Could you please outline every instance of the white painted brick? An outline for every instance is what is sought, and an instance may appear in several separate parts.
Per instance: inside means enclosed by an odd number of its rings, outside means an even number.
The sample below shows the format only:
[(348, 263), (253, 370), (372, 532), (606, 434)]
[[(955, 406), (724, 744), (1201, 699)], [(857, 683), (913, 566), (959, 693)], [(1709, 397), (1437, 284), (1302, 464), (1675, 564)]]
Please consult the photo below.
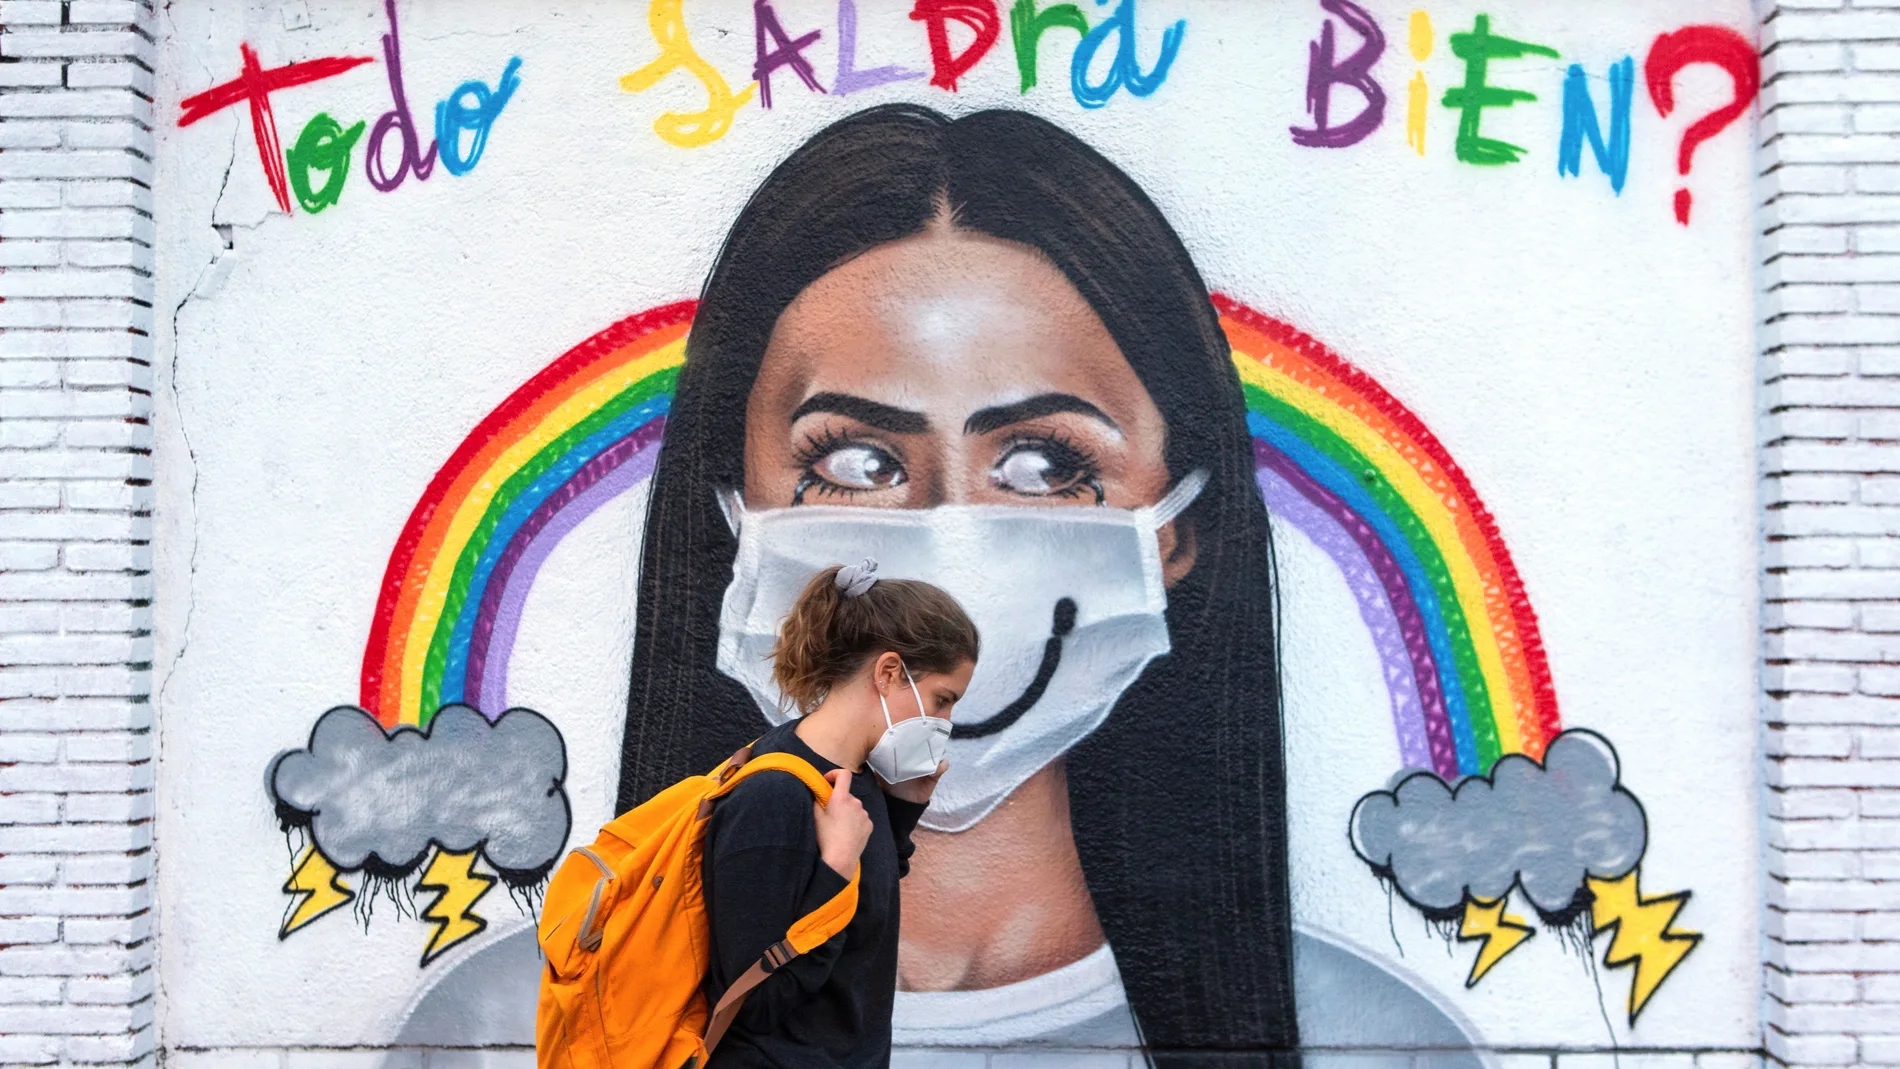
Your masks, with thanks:
[(1854, 792), (1859, 812), (1862, 816), (1877, 817), (1900, 817), (1900, 791), (1865, 789)]
[(64, 940), (73, 945), (105, 944), (133, 945), (143, 943), (150, 939), (153, 933), (152, 914), (147, 912), (125, 917), (99, 918), (68, 918), (62, 921), (61, 929)]
[(0, 267), (8, 268), (54, 266), (61, 261), (61, 248), (57, 242), (49, 241), (21, 240), (17, 241), (0, 241)]
[(1778, 538), (1810, 534), (1877, 535), (1900, 533), (1900, 510), (1818, 505), (1793, 505), (1770, 511), (1764, 518), (1765, 533)]
[(42, 571), (58, 567), (59, 548), (56, 543), (0, 543), (0, 570), (13, 572)]
[(1785, 850), (1769, 848), (1765, 871), (1774, 876), (1786, 879), (1836, 880), (1857, 878), (1864, 875), (1859, 852), (1851, 850)]
[[(0, 389), (33, 390), (46, 390), (45, 396), (53, 396), (59, 387), (61, 378), (61, 364), (55, 361), (23, 361), (0, 363)], [(11, 419), (25, 419), (32, 415), (24, 404), (12, 403), (0, 408)], [(0, 393), (0, 403), (29, 395)]]
[[(92, 853), (116, 850), (123, 851), (149, 848), (151, 844), (150, 829), (146, 824), (66, 824), (53, 826), (0, 827), (0, 850), (30, 852)], [(15, 893), (23, 897), (31, 892), (31, 888), (0, 888), (0, 901), (6, 901), (6, 896)], [(147, 902), (146, 897), (127, 899), (127, 903)], [(121, 791), (129, 788), (106, 785), (104, 789)], [(133, 913), (134, 907), (129, 905), (119, 913)], [(0, 973), (6, 973), (4, 963), (0, 961)]]
[(1889, 163), (1900, 161), (1900, 147), (1890, 143), (1890, 139), (1876, 135), (1837, 136), (1828, 134), (1788, 133), (1774, 140), (1763, 148), (1758, 158), (1758, 166), (1767, 167), (1792, 164), (1859, 163)]
[(1783, 4), (1780, 15), (1763, 26), (1763, 43), (1797, 41), (1857, 41), (1873, 39), (1900, 39), (1900, 14), (1881, 12), (1819, 12), (1786, 10), (1790, 5)]
[[(149, 216), (153, 211), (151, 187), (128, 180), (90, 180), (82, 182), (68, 182), (63, 184), (63, 205), (68, 208), (125, 207)], [(135, 233), (129, 232), (111, 236), (120, 240), (133, 241), (139, 240)]]
[(1844, 942), (1856, 939), (1858, 931), (1857, 915), (1849, 913), (1786, 913), (1769, 909), (1764, 916), (1764, 934), (1790, 943), (1811, 942)]
[(1855, 298), (1860, 289), (1879, 288), (1875, 287), (1848, 288), (1837, 285), (1809, 285), (1798, 284), (1781, 287), (1772, 291), (1764, 298), (1762, 311), (1766, 319), (1796, 313), (1833, 313), (1846, 312), (1855, 307)]
[(1768, 602), (1763, 607), (1763, 627), (1770, 631), (1791, 628), (1826, 629), (1844, 630), (1855, 628), (1858, 617), (1855, 603), (1801, 601), (1797, 602)]
[(1790, 598), (1852, 599), (1865, 598), (1900, 598), (1900, 572), (1871, 571), (1856, 569), (1806, 570), (1771, 574), (1765, 577), (1763, 588), (1769, 597)]
[[(1858, 367), (1855, 355), (1837, 348), (1805, 346), (1782, 346), (1764, 355), (1761, 363), (1763, 381), (1772, 381), (1791, 376), (1839, 376), (1852, 374)], [(1881, 351), (1877, 349), (1865, 349), (1861, 353)]]
[(132, 241), (69, 241), (60, 246), (61, 257), (66, 264), (82, 267), (135, 267), (149, 260), (152, 251)]
[[(146, 730), (152, 727), (151, 706), (144, 696), (133, 699), (84, 697), (44, 698), (37, 701), (13, 701), (0, 704), (0, 730)], [(76, 797), (67, 799), (69, 806), (75, 803)]]
[(1770, 1054), (1785, 1063), (1793, 1065), (1850, 1065), (1856, 1062), (1857, 1048), (1854, 1038), (1846, 1036), (1792, 1036), (1769, 1030), (1766, 1037), (1766, 1045)]
[(1854, 500), (1859, 481), (1854, 475), (1817, 474), (1813, 475), (1780, 475), (1764, 479), (1764, 503), (1769, 504), (1792, 502), (1847, 503)]
[(1819, 568), (1844, 568), (1853, 564), (1855, 544), (1853, 540), (1842, 538), (1811, 538), (1773, 541), (1764, 547), (1763, 566), (1772, 569)]
[(140, 883), (152, 877), (151, 859), (148, 855), (104, 854), (68, 858), (62, 866), (62, 882), (68, 885), (126, 885)]
[(55, 1037), (40, 1035), (0, 1035), (0, 1064), (37, 1065), (57, 1062), (60, 1057), (60, 1041)]
[(1765, 142), (1789, 134), (1846, 134), (1852, 131), (1851, 109), (1847, 105), (1833, 104), (1785, 104), (1763, 115), (1761, 136)]
[(77, 1062), (131, 1062), (149, 1054), (155, 1049), (156, 1039), (154, 1031), (149, 1027), (150, 1003), (142, 1003), (131, 1011), (135, 1018), (143, 1018), (139, 1023), (141, 1030), (128, 1035), (106, 1034), (68, 1037), (61, 1049), (67, 1059)]
[[(1845, 818), (1854, 816), (1857, 811), (1857, 798), (1854, 791), (1841, 789), (1796, 789), (1768, 792), (1767, 807), (1770, 815), (1790, 819), (1834, 817)], [(1849, 734), (1843, 728), (1841, 734)]]
[(1861, 853), (1862, 876), (1869, 879), (1884, 880), (1900, 879), (1900, 852), (1887, 852), (1867, 851)]
[(1842, 1003), (1855, 1001), (1859, 996), (1859, 981), (1853, 974), (1789, 974), (1777, 969), (1767, 969), (1765, 973), (1765, 988), (1770, 995), (1783, 1002), (1801, 1001)]
[(137, 25), (141, 20), (141, 6), (131, 0), (70, 0), (68, 8), (68, 22), (75, 25), (101, 24), (119, 26)]
[(13, 26), (30, 25), (59, 25), (62, 21), (63, 13), (61, 0), (0, 0), (0, 24)]
[(1856, 688), (1858, 677), (1854, 669), (1842, 666), (1770, 665), (1764, 668), (1764, 683), (1769, 691), (1846, 694), (1853, 693)]
[(0, 812), (7, 822), (18, 824), (56, 824), (60, 818), (60, 796), (51, 793), (31, 794), (22, 792), (9, 795), (0, 805)]
[(48, 884), (56, 882), (60, 862), (54, 856), (12, 855), (0, 858), (0, 884), (15, 885)]
[(1886, 976), (1873, 975), (1862, 978), (1861, 985), (1861, 997), (1871, 1002), (1900, 1002), (1900, 974)]
[(150, 97), (154, 91), (154, 78), (150, 71), (134, 63), (74, 62), (67, 65), (66, 84), (73, 88), (128, 88), (142, 96)]
[(83, 510), (148, 511), (152, 506), (153, 493), (150, 485), (131, 485), (123, 482), (81, 481), (66, 484), (64, 499), (69, 508)]
[(0, 57), (46, 57), (71, 58), (138, 54), (143, 43), (136, 34), (128, 32), (96, 32), (76, 33), (15, 31), (0, 36)]
[(1863, 635), (1843, 632), (1788, 630), (1767, 635), (1764, 641), (1764, 654), (1772, 660), (1787, 661), (1878, 663), (1889, 660), (1900, 660), (1900, 643), (1886, 635)]
[(0, 736), (0, 763), (52, 763), (58, 759), (60, 747), (60, 737), (52, 734), (37, 734), (13, 733), (6, 736)]
[(59, 483), (14, 481), (0, 483), (0, 510), (57, 508), (59, 503)]
[(1860, 1052), (1863, 1065), (1893, 1065), (1900, 1064), (1900, 1035), (1863, 1036), (1860, 1041)]
[(39, 977), (0, 978), (0, 1003), (15, 1004), (45, 1004), (59, 1002), (65, 989), (65, 981), (59, 978)]
[(1859, 688), (1862, 693), (1877, 695), (1893, 695), (1900, 694), (1900, 665), (1889, 667), (1866, 667), (1859, 670)]
[(1878, 411), (1860, 415), (1855, 432), (1860, 438), (1876, 440), (1893, 440), (1900, 439), (1900, 411)]
[(1775, 700), (1772, 718), (1790, 723), (1815, 724), (1859, 724), (1885, 726), (1900, 724), (1900, 700), (1882, 697), (1855, 694), (1797, 693)]
[[(65, 756), (69, 762), (140, 762), (148, 760), (153, 756), (151, 735), (142, 733), (84, 733), (65, 735)], [(146, 651), (149, 657), (149, 639)]]
[[(1763, 56), (1763, 79), (1769, 80), (1780, 74), (1804, 72), (1838, 71), (1846, 66), (1849, 49), (1840, 43), (1811, 43), (1789, 42), (1777, 45)], [(1855, 66), (1865, 69), (1881, 69), (1864, 65), (1857, 62)]]
[(73, 822), (120, 822), (127, 823), (152, 819), (155, 811), (155, 799), (149, 791), (131, 794), (76, 794), (65, 796), (63, 804), (63, 812), (66, 819)]
[(25, 210), (57, 207), (60, 202), (59, 183), (44, 182), (12, 181), (0, 184), (0, 210)]
[(151, 570), (152, 562), (151, 547), (145, 544), (101, 543), (83, 543), (67, 546), (63, 553), (63, 564), (69, 570), (79, 572), (111, 571), (122, 572), (145, 572)]
[(137, 1002), (155, 994), (154, 974), (149, 970), (135, 974), (105, 978), (76, 978), (67, 982), (67, 999), (76, 1005), (96, 1004), (125, 1006)]
[[(1791, 165), (1778, 168), (1761, 177), (1757, 190), (1764, 200), (1773, 200), (1795, 194), (1845, 194), (1849, 188), (1849, 167), (1837, 165)], [(1806, 223), (1814, 221), (1791, 218), (1790, 223)]]
[[(1808, 226), (1783, 226), (1762, 238), (1763, 256), (1767, 259), (1787, 255), (1836, 254), (1846, 252), (1849, 244), (1850, 231), (1836, 227)], [(1896, 251), (1888, 249), (1879, 251)]]
[[(1768, 783), (1784, 787), (1811, 786), (1900, 786), (1900, 762), (1861, 762), (1821, 759), (1789, 758), (1769, 763), (1767, 774)], [(1834, 833), (1817, 830), (1810, 832), (1784, 832), (1790, 841), (1805, 844), (1810, 848), (1831, 848), (1845, 842), (1851, 845), (1873, 845), (1864, 838), (1837, 838)], [(1867, 825), (1862, 825), (1857, 835), (1872, 834)], [(7, 770), (0, 770), (0, 784), (7, 781)], [(1895, 845), (1900, 845), (1900, 834), (1887, 829), (1896, 839)]]

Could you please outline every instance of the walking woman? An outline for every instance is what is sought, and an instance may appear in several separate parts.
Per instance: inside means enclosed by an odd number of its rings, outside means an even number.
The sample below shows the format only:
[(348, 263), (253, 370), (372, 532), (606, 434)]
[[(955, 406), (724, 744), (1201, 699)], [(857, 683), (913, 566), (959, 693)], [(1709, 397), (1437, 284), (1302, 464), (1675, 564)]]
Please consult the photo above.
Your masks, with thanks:
[(831, 1067), (881, 1069), (889, 1062), (899, 931), (898, 880), (907, 872), (912, 834), (944, 769), (952, 709), (968, 687), (978, 653), (978, 633), (953, 598), (925, 582), (877, 579), (874, 561), (826, 569), (809, 579), (779, 630), (770, 670), (795, 718), (770, 730), (751, 748), (753, 757), (782, 751), (804, 759), (834, 783), (831, 803), (820, 808), (800, 780), (780, 771), (750, 777), (716, 806), (705, 844), (704, 888), (712, 937), (711, 970), (705, 990), (712, 1003), (802, 916), (831, 900), (861, 865), (857, 910), (847, 928), (826, 943), (776, 969), (750, 993), (708, 1062), (710, 1069)]

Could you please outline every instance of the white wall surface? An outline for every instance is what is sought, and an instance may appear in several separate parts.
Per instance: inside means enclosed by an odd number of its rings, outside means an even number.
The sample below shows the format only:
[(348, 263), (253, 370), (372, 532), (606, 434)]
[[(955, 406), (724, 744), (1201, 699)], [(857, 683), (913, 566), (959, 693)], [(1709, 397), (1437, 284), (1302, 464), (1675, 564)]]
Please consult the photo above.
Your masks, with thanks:
[[(495, 894), (483, 906), (489, 929), (426, 970), (416, 964), (428, 927), (380, 900), (366, 928), (341, 910), (279, 941), (290, 856), (261, 781), (274, 754), (303, 745), (318, 714), (356, 699), (358, 669), (385, 561), (416, 497), (472, 427), (520, 384), (567, 349), (622, 317), (697, 293), (733, 215), (774, 164), (820, 127), (871, 103), (914, 99), (956, 115), (982, 107), (1021, 107), (1070, 129), (1136, 178), (1180, 232), (1211, 288), (1300, 327), (1375, 377), (1437, 434), (1495, 515), (1540, 620), (1564, 723), (1607, 736), (1649, 818), (1644, 893), (1694, 892), (1675, 923), (1704, 936), (1632, 1028), (1621, 1011), (1630, 971), (1596, 967), (1545, 930), (1467, 991), (1472, 944), (1446, 944), (1371, 876), (1344, 834), (1353, 803), (1401, 768), (1376, 659), (1343, 580), (1318, 548), (1281, 527), (1287, 748), (1295, 919), (1412, 978), (1487, 1049), (1750, 1050), (1758, 1040), (1755, 485), (1749, 113), (1695, 153), (1691, 225), (1674, 220), (1675, 148), (1687, 121), (1727, 100), (1728, 79), (1706, 66), (1683, 71), (1669, 119), (1648, 100), (1640, 67), (1656, 35), (1695, 21), (1754, 33), (1746, 4), (1428, 5), (1439, 43), (1424, 67), (1434, 100), (1462, 76), (1443, 37), (1488, 12), (1494, 31), (1556, 48), (1563, 58), (1493, 61), (1492, 82), (1535, 90), (1539, 101), (1485, 113), (1485, 133), (1529, 148), (1520, 164), (1478, 168), (1452, 156), (1456, 113), (1433, 102), (1423, 157), (1404, 143), (1407, 7), (1370, 4), (1389, 40), (1375, 73), (1390, 97), (1384, 125), (1360, 145), (1323, 150), (1294, 145), (1318, 4), (1141, 3), (1145, 47), (1170, 19), (1189, 20), (1180, 56), (1155, 95), (1085, 111), (1065, 89), (1069, 38), (1051, 32), (1039, 87), (1019, 95), (1007, 34), (953, 95), (915, 81), (840, 98), (810, 94), (782, 69), (770, 112), (748, 104), (724, 138), (694, 150), (663, 144), (650, 125), (663, 109), (697, 107), (698, 88), (683, 74), (635, 95), (615, 83), (656, 53), (637, 6), (483, 2), (401, 6), (402, 74), (417, 118), (468, 77), (493, 83), (514, 55), (522, 78), (475, 169), (377, 192), (365, 178), (359, 141), (340, 201), (320, 214), (275, 211), (241, 105), (180, 129), (179, 100), (236, 77), (243, 43), (269, 68), (326, 55), (379, 56), (387, 22), (378, 4), (314, 2), (176, 5), (159, 17), (157, 364), (168, 369), (160, 412), (156, 666), (163, 748), (159, 820), (164, 1044), (179, 1051), (383, 1047), (434, 973), (531, 922)], [(545, 565), (525, 614), (509, 696), (554, 720), (567, 742), (577, 843), (612, 812), (632, 627), (642, 499), (630, 494), (589, 517)], [(1602, 111), (1605, 67), (1627, 54), (1638, 61), (1628, 185), (1616, 196), (1586, 150), (1581, 178), (1556, 173), (1564, 66), (1583, 62)], [(315, 113), (372, 122), (391, 105), (383, 61), (272, 97), (286, 147)], [(736, 88), (747, 81), (753, 28), (749, 5), (687, 0), (692, 40)], [(860, 4), (859, 63), (929, 64), (921, 29), (894, 8)], [(775, 3), (788, 31), (824, 30), (811, 56), (830, 85), (836, 12), (828, 2)], [(1356, 105), (1339, 89), (1334, 120)]]

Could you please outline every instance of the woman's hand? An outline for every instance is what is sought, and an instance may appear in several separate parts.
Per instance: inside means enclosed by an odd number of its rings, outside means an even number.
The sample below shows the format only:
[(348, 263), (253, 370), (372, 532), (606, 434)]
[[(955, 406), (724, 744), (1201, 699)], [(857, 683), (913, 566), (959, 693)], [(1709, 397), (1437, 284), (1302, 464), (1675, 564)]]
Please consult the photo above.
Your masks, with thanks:
[(949, 761), (941, 761), (936, 773), (928, 777), (922, 777), (895, 784), (884, 783), (880, 777), (880, 786), (891, 797), (921, 805), (929, 802), (941, 777), (949, 767)]
[(851, 772), (839, 768), (825, 775), (833, 787), (829, 805), (820, 805), (814, 800), (814, 814), (821, 857), (829, 867), (848, 880), (854, 875), (860, 856), (872, 830), (872, 823), (862, 804), (850, 791)]

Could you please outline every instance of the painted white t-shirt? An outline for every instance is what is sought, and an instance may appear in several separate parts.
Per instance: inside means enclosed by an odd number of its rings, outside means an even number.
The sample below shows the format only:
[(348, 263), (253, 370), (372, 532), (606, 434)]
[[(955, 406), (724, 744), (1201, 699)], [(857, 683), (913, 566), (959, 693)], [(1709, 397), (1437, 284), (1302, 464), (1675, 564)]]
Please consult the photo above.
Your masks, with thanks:
[(893, 1017), (893, 1047), (934, 1047), (957, 1046), (1004, 1047), (1026, 1045), (1128, 1048), (1141, 1043), (1111, 947), (1105, 944), (1090, 955), (1052, 972), (1000, 987), (948, 992), (896, 992)]

